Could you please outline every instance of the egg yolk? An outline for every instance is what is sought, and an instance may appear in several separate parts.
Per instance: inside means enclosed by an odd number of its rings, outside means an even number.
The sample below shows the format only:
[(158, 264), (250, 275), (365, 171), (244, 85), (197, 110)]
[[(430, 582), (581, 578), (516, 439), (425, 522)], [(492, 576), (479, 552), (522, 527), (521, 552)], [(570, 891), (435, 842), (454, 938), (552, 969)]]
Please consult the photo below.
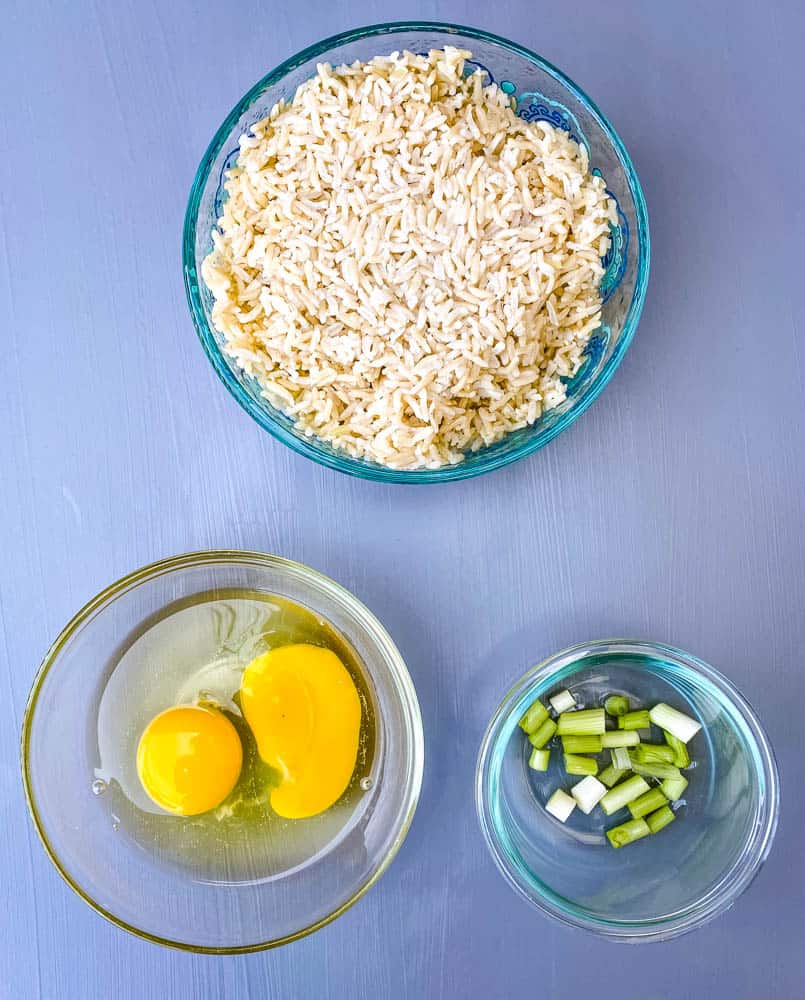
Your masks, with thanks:
[(271, 807), (281, 816), (294, 819), (309, 817), (323, 812), (336, 802), (347, 788), (356, 764), (361, 718), (360, 698), (351, 676), (339, 658), (330, 650), (307, 644), (291, 644), (256, 657), (244, 671), (241, 684), (241, 708), (255, 738), (260, 757), (279, 772), (282, 781), (270, 792)]
[(180, 706), (163, 711), (148, 724), (140, 739), (137, 752), (137, 771), (143, 787), (153, 801), (167, 811), (184, 816), (196, 815), (215, 808), (230, 794), (238, 779), (242, 764), (242, 744), (235, 727), (221, 712), (198, 706)]

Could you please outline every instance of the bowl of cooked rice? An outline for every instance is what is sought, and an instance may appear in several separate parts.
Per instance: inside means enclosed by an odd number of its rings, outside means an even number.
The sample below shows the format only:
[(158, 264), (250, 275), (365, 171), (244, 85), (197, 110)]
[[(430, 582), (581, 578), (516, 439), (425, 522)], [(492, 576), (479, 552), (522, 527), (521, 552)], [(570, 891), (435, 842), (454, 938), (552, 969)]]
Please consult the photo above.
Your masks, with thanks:
[(647, 209), (634, 167), (618, 135), (592, 101), (564, 74), (523, 46), (476, 29), (437, 23), (393, 23), (358, 29), (318, 42), (271, 71), (242, 98), (218, 129), (196, 173), (184, 221), (183, 264), (188, 301), (199, 337), (214, 368), (235, 399), (269, 433), (296, 451), (327, 467), (372, 480), (417, 483), (461, 479), (491, 471), (539, 449), (577, 418), (606, 386), (632, 339), (644, 303), (650, 257)]

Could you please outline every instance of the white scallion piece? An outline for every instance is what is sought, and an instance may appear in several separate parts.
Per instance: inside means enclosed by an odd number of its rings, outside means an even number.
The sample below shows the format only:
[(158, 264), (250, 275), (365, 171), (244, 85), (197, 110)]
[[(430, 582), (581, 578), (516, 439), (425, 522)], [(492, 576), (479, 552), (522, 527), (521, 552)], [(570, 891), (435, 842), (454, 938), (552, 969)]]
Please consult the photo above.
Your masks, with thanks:
[(667, 731), (685, 744), (702, 728), (700, 723), (681, 712), (664, 703), (659, 703), (650, 710), (649, 715), (652, 722), (660, 728)]
[(570, 691), (566, 689), (549, 699), (550, 704), (557, 715), (575, 708), (576, 704), (574, 697)]
[(548, 800), (545, 807), (547, 811), (561, 822), (566, 822), (576, 805), (576, 800), (561, 789), (557, 789)]
[(610, 751), (612, 766), (617, 769), (622, 770), (627, 770), (631, 768), (631, 762), (627, 748), (624, 747), (620, 748), (615, 748)]
[(587, 775), (571, 789), (571, 795), (575, 800), (582, 812), (588, 815), (597, 804), (607, 791), (606, 786), (599, 781), (595, 776)]

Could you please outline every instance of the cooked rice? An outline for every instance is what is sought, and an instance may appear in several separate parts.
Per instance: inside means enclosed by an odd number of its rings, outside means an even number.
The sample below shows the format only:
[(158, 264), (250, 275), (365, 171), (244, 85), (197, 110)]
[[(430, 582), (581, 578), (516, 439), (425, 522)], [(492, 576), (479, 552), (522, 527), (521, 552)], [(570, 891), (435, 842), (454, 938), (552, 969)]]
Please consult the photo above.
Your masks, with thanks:
[(508, 96), (478, 73), (462, 77), (467, 51), (448, 48), (422, 56), (404, 52), (342, 67), (317, 66), (317, 75), (241, 137), (237, 164), (225, 177), (227, 199), (201, 274), (214, 296), (213, 325), (224, 335), (227, 352), (258, 381), (267, 400), (291, 416), (300, 430), (352, 455), (402, 470), (459, 463), (465, 455), (531, 423), (566, 398), (564, 382), (579, 370), (585, 345), (601, 321), (600, 278), (616, 209), (601, 178), (590, 174), (586, 149), (545, 122), (527, 123), (515, 115)]

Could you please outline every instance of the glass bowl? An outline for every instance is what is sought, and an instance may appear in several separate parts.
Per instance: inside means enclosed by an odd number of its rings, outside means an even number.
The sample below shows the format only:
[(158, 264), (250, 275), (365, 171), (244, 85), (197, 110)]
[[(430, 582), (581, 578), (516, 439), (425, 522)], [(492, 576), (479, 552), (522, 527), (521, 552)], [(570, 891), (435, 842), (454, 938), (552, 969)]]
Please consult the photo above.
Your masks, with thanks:
[[(120, 927), (157, 943), (197, 952), (232, 953), (259, 950), (291, 941), (328, 923), (357, 901), (385, 871), (405, 838), (418, 800), (423, 768), (423, 734), (417, 698), (405, 664), (386, 631), (365, 607), (337, 583), (300, 564), (255, 552), (207, 551), (171, 558), (142, 568), (104, 590), (76, 615), (53, 644), (35, 679), (23, 721), (22, 758), (25, 793), (37, 831), (58, 872), (89, 905)], [(127, 831), (111, 788), (98, 781), (101, 699), (124, 654), (168, 609), (198, 606), (200, 596), (230, 595), (234, 589), (282, 596), (302, 605), (333, 626), (353, 650), (375, 712), (374, 753), (349, 820), (315, 855), (275, 873), (210, 878), (192, 866), (169, 863), (162, 854)], [(214, 843), (216, 869), (228, 874), (232, 855), (225, 837)], [(133, 691), (135, 701), (148, 692)]]
[[(217, 131), (197, 171), (187, 207), (183, 236), (183, 271), (190, 310), (201, 342), (216, 372), (240, 405), (267, 431), (290, 448), (325, 466), (373, 481), (429, 483), (467, 478), (494, 470), (536, 451), (572, 423), (598, 396), (618, 366), (634, 334), (644, 302), (649, 269), (649, 234), (646, 207), (636, 172), (619, 136), (595, 104), (564, 74), (531, 51), (515, 43), (480, 30), (441, 23), (400, 22), (361, 28), (328, 38), (295, 55), (267, 74), (240, 100)], [(518, 114), (528, 121), (546, 120), (587, 145), (592, 170), (600, 171), (619, 207), (619, 226), (613, 228), (612, 248), (605, 261), (606, 272), (602, 281), (603, 323), (588, 345), (584, 365), (568, 386), (568, 398), (530, 427), (511, 433), (494, 445), (469, 453), (461, 463), (436, 469), (394, 470), (369, 461), (354, 459), (296, 429), (291, 419), (264, 400), (258, 382), (243, 373), (223, 348), (223, 338), (211, 324), (212, 296), (200, 277), (201, 264), (212, 248), (211, 233), (221, 212), (224, 173), (236, 160), (239, 137), (283, 98), (290, 99), (300, 84), (315, 74), (316, 63), (345, 64), (404, 49), (420, 53), (447, 45), (472, 50), (474, 63), (513, 97)]]
[[(482, 744), (476, 774), (476, 803), (483, 834), (498, 868), (514, 889), (536, 908), (565, 923), (612, 939), (631, 942), (669, 939), (698, 927), (728, 909), (751, 882), (771, 849), (779, 811), (779, 777), (770, 743), (750, 706), (729, 681), (708, 665), (681, 650), (647, 642), (612, 640), (582, 644), (555, 654), (532, 669), (507, 693), (493, 717)], [(620, 849), (610, 848), (603, 831), (630, 818), (627, 809), (606, 818), (598, 807), (588, 816), (575, 809), (564, 826), (542, 809), (547, 798), (558, 786), (567, 789), (581, 779), (566, 775), (555, 749), (547, 773), (534, 772), (527, 767), (529, 745), (517, 723), (534, 699), (542, 699), (568, 687), (583, 707), (598, 707), (609, 692), (627, 694), (633, 705), (647, 707), (662, 700), (700, 720), (703, 728), (689, 745), (693, 762), (680, 816), (669, 828)]]

